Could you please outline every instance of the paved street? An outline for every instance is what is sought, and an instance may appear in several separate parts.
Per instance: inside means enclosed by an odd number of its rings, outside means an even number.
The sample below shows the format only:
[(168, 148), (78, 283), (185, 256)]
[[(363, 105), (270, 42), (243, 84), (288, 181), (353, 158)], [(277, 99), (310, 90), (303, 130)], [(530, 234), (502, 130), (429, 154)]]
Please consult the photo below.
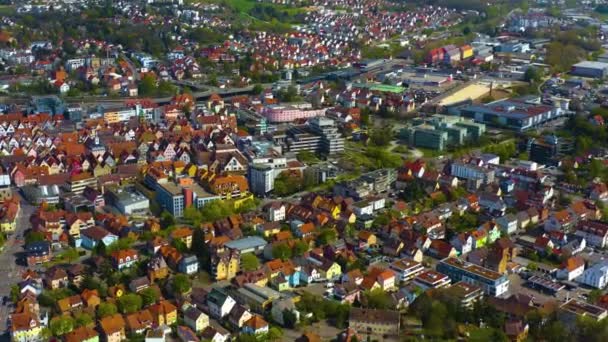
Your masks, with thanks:
[[(30, 228), (29, 218), (36, 208), (28, 203), (24, 200), (22, 200), (15, 233), (9, 236), (4, 246), (4, 248), (0, 253), (0, 286), (0, 299), (4, 296), (10, 296), (10, 292), (11, 286), (17, 283), (20, 279), (21, 272), (26, 268), (21, 265), (17, 265), (16, 260), (16, 256), (22, 249), (23, 242), (22, 237), (26, 229)], [(0, 333), (7, 330), (6, 322), (10, 311), (7, 305), (1, 305), (0, 301)]]

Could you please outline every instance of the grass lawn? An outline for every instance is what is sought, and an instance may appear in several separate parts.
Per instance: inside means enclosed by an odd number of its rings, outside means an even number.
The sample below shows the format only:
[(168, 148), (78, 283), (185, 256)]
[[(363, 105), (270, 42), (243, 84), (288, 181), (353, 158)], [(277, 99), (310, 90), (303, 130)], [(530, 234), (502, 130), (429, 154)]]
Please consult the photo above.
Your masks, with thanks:
[(15, 13), (15, 9), (13, 6), (5, 5), (0, 5), (0, 15), (5, 16), (12, 15)]

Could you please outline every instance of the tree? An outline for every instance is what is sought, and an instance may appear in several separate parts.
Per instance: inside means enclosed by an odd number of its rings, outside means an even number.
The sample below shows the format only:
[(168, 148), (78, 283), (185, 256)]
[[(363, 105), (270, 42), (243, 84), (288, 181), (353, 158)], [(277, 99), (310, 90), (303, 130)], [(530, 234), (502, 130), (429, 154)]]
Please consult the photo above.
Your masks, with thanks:
[(272, 248), (272, 254), (273, 258), (277, 258), (282, 260), (284, 261), (291, 258), (292, 256), (292, 251), (287, 244), (283, 243), (278, 243), (280, 244), (275, 244)]
[(262, 85), (260, 84), (255, 84), (252, 90), (252, 92), (254, 95), (258, 95), (261, 94), (264, 89)]
[(35, 242), (45, 241), (46, 239), (44, 233), (36, 231), (30, 231), (25, 237), (25, 243), (27, 244)]
[(103, 302), (102, 304), (101, 302), (97, 308), (97, 317), (102, 318), (116, 314), (118, 311), (117, 306), (111, 303)]
[(595, 290), (591, 290), (588, 295), (587, 300), (590, 304), (596, 304), (599, 300), (599, 299), (602, 295), (602, 291), (598, 289), (593, 289)]
[(92, 325), (94, 321), (90, 314), (83, 312), (76, 315), (75, 314), (74, 322), (74, 326), (75, 328), (84, 326), (88, 326)]
[(157, 302), (159, 298), (157, 291), (152, 288), (147, 288), (140, 292), (141, 299), (142, 297), (142, 302), (144, 307), (148, 306)]
[(70, 316), (60, 316), (51, 320), (50, 329), (54, 336), (61, 336), (66, 334), (70, 332), (74, 329), (74, 319)]
[(183, 294), (188, 292), (191, 288), (191, 282), (189, 278), (184, 274), (178, 274), (173, 278), (172, 282), (172, 286), (173, 290), (180, 294)]
[(16, 304), (19, 299), (20, 293), (20, 289), (18, 285), (14, 285), (10, 287), (12, 288), (11, 289), (10, 293), (11, 301)]
[(212, 222), (228, 217), (234, 213), (232, 206), (228, 203), (224, 201), (213, 201), (208, 203), (203, 207), (201, 211), (202, 217), (203, 222)]
[(142, 298), (138, 295), (133, 293), (129, 293), (122, 296), (118, 298), (117, 303), (118, 301), (118, 306), (121, 313), (126, 314), (133, 313), (141, 309), (143, 302)]
[(543, 74), (542, 69), (536, 67), (530, 66), (532, 67), (528, 67), (524, 75), (524, 78), (526, 82), (533, 83), (538, 83), (542, 81)]
[(364, 292), (364, 295), (366, 306), (373, 309), (389, 309), (391, 305), (391, 299), (389, 295), (385, 291), (378, 289), (373, 290)]
[(323, 229), (317, 238), (317, 243), (320, 245), (324, 245), (332, 243), (336, 241), (337, 237), (337, 232), (333, 229), (329, 228), (327, 229)]
[(296, 256), (301, 256), (306, 252), (308, 251), (309, 247), (309, 245), (305, 242), (301, 240), (299, 240), (295, 242), (293, 250), (293, 255)]
[(138, 94), (141, 96), (154, 96), (156, 93), (157, 89), (156, 80), (154, 76), (150, 75), (145, 75), (141, 81), (140, 82), (138, 90)]
[(252, 271), (258, 269), (260, 265), (258, 258), (252, 253), (246, 253), (241, 256), (241, 268), (246, 271)]
[(165, 210), (161, 213), (160, 218), (160, 223), (162, 228), (164, 229), (175, 224), (175, 219), (172, 214)]
[(274, 326), (270, 328), (268, 332), (267, 337), (269, 341), (279, 341), (281, 340), (283, 336), (283, 331), (278, 327)]

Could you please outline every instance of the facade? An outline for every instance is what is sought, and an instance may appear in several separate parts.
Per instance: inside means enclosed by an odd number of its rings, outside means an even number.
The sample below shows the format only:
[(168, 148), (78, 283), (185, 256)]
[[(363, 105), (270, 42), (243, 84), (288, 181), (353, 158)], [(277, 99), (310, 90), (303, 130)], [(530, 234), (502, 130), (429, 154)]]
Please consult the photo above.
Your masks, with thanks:
[(525, 99), (505, 99), (485, 104), (464, 106), (459, 108), (459, 115), (468, 118), (473, 119), (477, 122), (506, 128), (517, 131), (525, 131), (539, 126), (563, 116), (568, 113), (567, 109), (560, 106), (552, 106), (541, 104), (535, 101), (529, 101)]
[(583, 272), (582, 276), (577, 279), (579, 282), (594, 288), (603, 289), (608, 285), (608, 262), (602, 261), (593, 265), (587, 269)]
[(149, 199), (147, 198), (133, 187), (127, 187), (111, 191), (106, 192), (106, 195), (109, 201), (108, 202), (119, 210), (122, 214), (131, 215), (138, 213), (145, 213), (149, 211), (150, 205)]
[(275, 171), (271, 166), (267, 165), (251, 165), (248, 170), (249, 174), (250, 188), (253, 193), (257, 195), (264, 195), (272, 191), (274, 188)]
[(488, 184), (494, 182), (494, 171), (489, 169), (483, 168), (473, 164), (469, 164), (460, 162), (455, 162), (451, 164), (451, 175), (462, 179), (471, 180), (480, 180), (484, 183)]
[(577, 76), (594, 78), (601, 79), (605, 78), (608, 74), (608, 63), (599, 62), (593, 61), (584, 61), (573, 65), (570, 72), (573, 75)]
[(585, 239), (586, 243), (592, 246), (600, 248), (605, 248), (608, 244), (608, 224), (604, 222), (598, 221), (584, 220), (579, 222), (576, 228), (575, 235), (581, 237)]
[(349, 318), (349, 327), (356, 330), (358, 334), (366, 336), (370, 338), (376, 338), (386, 336), (398, 336), (400, 331), (400, 315), (398, 311), (382, 310), (364, 309), (353, 307), (351, 310)]
[(156, 190), (157, 199), (162, 208), (167, 210), (176, 217), (182, 217), (183, 215), (184, 209), (190, 206), (194, 206), (199, 209), (211, 201), (221, 199), (221, 196), (212, 194), (203, 189), (201, 186), (193, 182), (192, 178), (180, 178), (177, 183), (171, 182), (157, 183)]
[(456, 258), (446, 258), (437, 265), (437, 271), (447, 275), (455, 282), (462, 281), (481, 287), (485, 293), (491, 296), (499, 296), (507, 292), (509, 287), (509, 280), (507, 276), (482, 267), (480, 266), (469, 263)]
[(278, 123), (283, 122), (293, 122), (300, 119), (307, 119), (321, 116), (325, 116), (326, 109), (312, 109), (311, 104), (304, 104), (302, 105), (293, 105), (289, 106), (281, 105), (272, 105), (266, 106), (262, 112), (262, 115), (270, 122)]
[(531, 139), (528, 143), (528, 151), (530, 160), (538, 163), (542, 165), (554, 166), (558, 166), (561, 164), (561, 160), (566, 156), (571, 154), (574, 149), (574, 145), (572, 141), (552, 135)]
[(408, 141), (409, 145), (419, 147), (428, 148), (441, 151), (450, 146), (460, 146), (470, 141), (474, 141), (478, 139), (485, 133), (486, 129), (485, 124), (481, 123), (477, 123), (472, 120), (461, 117), (448, 116), (436, 114), (427, 119), (418, 119), (413, 121), (413, 123), (402, 129), (399, 134), (401, 138)]

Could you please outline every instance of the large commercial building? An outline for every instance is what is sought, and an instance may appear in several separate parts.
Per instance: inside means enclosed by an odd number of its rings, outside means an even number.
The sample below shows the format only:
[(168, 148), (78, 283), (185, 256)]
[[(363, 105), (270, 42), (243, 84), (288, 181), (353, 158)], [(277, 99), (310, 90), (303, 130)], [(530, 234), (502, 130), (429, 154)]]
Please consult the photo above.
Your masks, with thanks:
[(149, 199), (147, 198), (133, 187), (127, 187), (123, 188), (120, 188), (116, 190), (108, 191), (106, 195), (109, 203), (118, 209), (122, 214), (129, 215), (137, 213), (144, 213), (148, 211), (150, 207)]
[(571, 69), (571, 74), (577, 76), (595, 78), (605, 78), (608, 74), (608, 63), (599, 62), (593, 61), (584, 61), (573, 65)]
[(484, 134), (486, 129), (485, 124), (480, 123), (476, 123), (472, 120), (459, 117), (440, 115), (433, 115), (432, 117), (422, 120), (416, 120), (410, 125), (404, 128), (400, 132), (401, 138), (408, 141), (409, 145), (413, 146), (433, 149), (438, 150), (443, 150), (449, 146), (458, 146), (462, 145), (468, 141), (474, 141), (480, 138)]
[(264, 195), (274, 189), (275, 172), (272, 166), (263, 164), (255, 164), (250, 166), (248, 170), (249, 176), (250, 188), (252, 192), (257, 195)]
[(574, 145), (572, 141), (567, 139), (562, 138), (552, 135), (539, 138), (533, 138), (528, 141), (528, 151), (530, 160), (543, 165), (558, 166), (560, 165), (563, 158), (573, 152)]
[(289, 128), (285, 142), (289, 151), (298, 153), (304, 151), (317, 152), (330, 155), (342, 152), (344, 151), (344, 139), (338, 131), (335, 121), (331, 119), (322, 117), (317, 117), (310, 120), (307, 125), (296, 126)]
[(326, 109), (312, 109), (312, 105), (308, 103), (301, 104), (281, 105), (270, 105), (265, 107), (262, 112), (262, 115), (266, 117), (269, 122), (279, 123), (282, 122), (292, 122), (299, 119), (307, 119), (325, 115)]
[(493, 296), (500, 296), (508, 291), (509, 285), (509, 280), (507, 276), (471, 263), (455, 258), (446, 258), (437, 265), (437, 271), (449, 276), (453, 282), (463, 281), (480, 287), (487, 294)]
[(210, 201), (221, 199), (221, 196), (212, 194), (206, 191), (199, 185), (193, 182), (192, 178), (180, 178), (177, 183), (173, 182), (158, 183), (156, 187), (156, 193), (158, 202), (162, 208), (167, 210), (176, 217), (182, 217), (183, 215), (184, 209), (193, 205), (197, 208), (201, 208)]
[(472, 119), (477, 122), (506, 128), (518, 131), (525, 131), (542, 125), (568, 114), (567, 102), (556, 102), (555, 106), (541, 104), (539, 98), (531, 99), (520, 99), (506, 99), (493, 102), (486, 104), (474, 104), (465, 106), (458, 108), (457, 112), (459, 116)]
[(493, 182), (495, 174), (494, 170), (488, 169), (472, 164), (457, 161), (451, 164), (451, 175), (455, 177), (467, 180), (479, 180), (483, 183), (488, 184)]

